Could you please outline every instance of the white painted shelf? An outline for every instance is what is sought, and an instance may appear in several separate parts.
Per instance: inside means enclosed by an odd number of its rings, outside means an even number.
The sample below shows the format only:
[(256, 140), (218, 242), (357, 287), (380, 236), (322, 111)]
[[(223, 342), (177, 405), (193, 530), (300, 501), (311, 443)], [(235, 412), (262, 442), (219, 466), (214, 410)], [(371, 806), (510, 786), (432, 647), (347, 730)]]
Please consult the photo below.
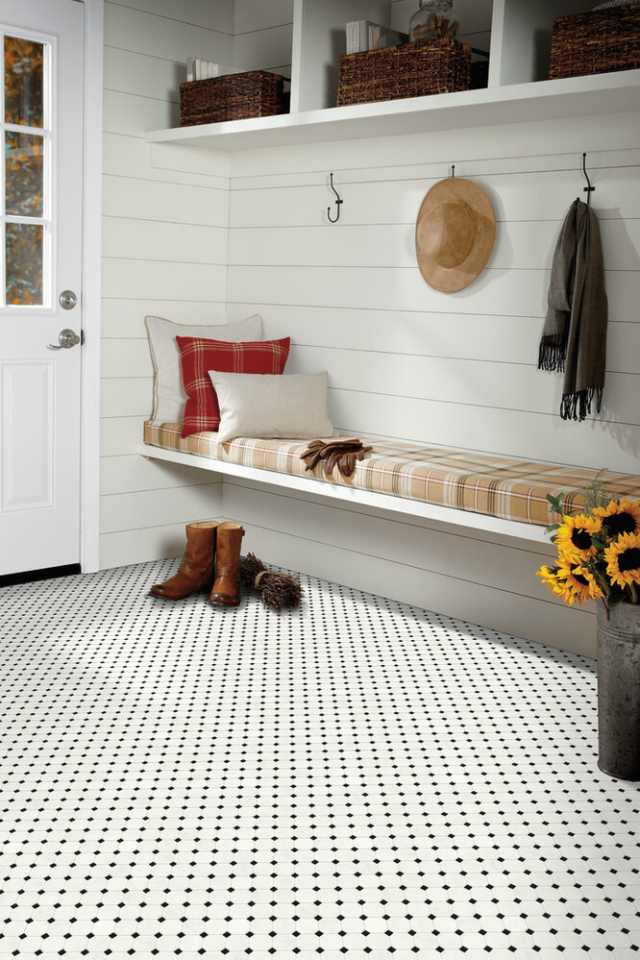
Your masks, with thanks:
[(205, 147), (226, 152), (320, 142), (379, 137), (509, 123), (588, 115), (623, 113), (640, 109), (640, 69), (592, 76), (516, 84), (433, 96), (325, 109), (261, 118), (147, 132), (146, 138), (150, 143), (177, 144)]

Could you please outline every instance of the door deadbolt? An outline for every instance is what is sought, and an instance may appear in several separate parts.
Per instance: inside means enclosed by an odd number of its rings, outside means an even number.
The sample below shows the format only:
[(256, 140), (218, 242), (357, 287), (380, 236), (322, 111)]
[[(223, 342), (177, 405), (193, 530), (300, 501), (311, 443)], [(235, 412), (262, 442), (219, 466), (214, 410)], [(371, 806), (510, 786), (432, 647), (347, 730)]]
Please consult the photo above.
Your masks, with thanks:
[(72, 310), (77, 305), (78, 299), (76, 293), (71, 290), (63, 290), (59, 296), (59, 303), (62, 308), (66, 310)]

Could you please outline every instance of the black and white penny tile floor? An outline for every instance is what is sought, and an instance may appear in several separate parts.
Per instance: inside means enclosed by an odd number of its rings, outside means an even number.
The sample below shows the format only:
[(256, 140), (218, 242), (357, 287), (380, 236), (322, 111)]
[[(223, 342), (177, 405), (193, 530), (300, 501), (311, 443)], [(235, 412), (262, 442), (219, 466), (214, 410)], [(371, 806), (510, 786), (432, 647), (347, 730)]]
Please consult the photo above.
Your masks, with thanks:
[(176, 605), (146, 598), (148, 586), (173, 571), (167, 562), (0, 590), (1, 641), (0, 700), (0, 957), (384, 958), (389, 957), (633, 957), (640, 953), (639, 788), (607, 778), (596, 770), (593, 662), (327, 583), (307, 580), (307, 600), (302, 612), (277, 616), (251, 599), (236, 611), (217, 611), (200, 596)]

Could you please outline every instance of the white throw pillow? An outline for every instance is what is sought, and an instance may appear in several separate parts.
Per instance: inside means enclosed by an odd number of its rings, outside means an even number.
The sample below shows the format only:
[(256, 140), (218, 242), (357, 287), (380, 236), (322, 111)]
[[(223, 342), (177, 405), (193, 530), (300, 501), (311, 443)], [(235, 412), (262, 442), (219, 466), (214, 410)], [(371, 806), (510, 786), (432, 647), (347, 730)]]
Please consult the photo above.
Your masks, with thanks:
[(304, 439), (327, 438), (333, 436), (333, 426), (328, 415), (328, 377), (326, 372), (307, 375), (238, 374), (209, 371), (209, 375), (217, 395), (220, 411), (219, 441), (227, 441), (237, 437)]
[(262, 318), (257, 314), (246, 319), (225, 324), (211, 325), (182, 325), (157, 316), (146, 316), (145, 321), (154, 373), (153, 407), (150, 419), (159, 422), (181, 422), (186, 398), (182, 385), (180, 353), (176, 343), (176, 336), (195, 337), (228, 341), (246, 342), (262, 339)]

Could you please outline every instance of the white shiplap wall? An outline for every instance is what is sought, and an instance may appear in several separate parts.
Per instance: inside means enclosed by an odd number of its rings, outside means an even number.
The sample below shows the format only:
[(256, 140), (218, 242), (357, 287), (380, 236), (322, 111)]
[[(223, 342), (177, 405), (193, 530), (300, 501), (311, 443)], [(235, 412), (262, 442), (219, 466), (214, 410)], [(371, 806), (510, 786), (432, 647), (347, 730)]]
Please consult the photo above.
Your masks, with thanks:
[[(145, 146), (141, 131), (173, 122), (182, 61), (192, 53), (220, 59), (225, 69), (287, 66), (290, 46), (290, 0), (238, 0), (235, 6), (196, 0), (182, 5), (179, 19), (171, 0), (132, 0), (107, 4), (105, 155), (105, 254), (102, 562), (105, 566), (178, 553), (184, 520), (216, 511), (219, 491), (196, 472), (141, 461), (133, 455), (149, 405), (150, 369), (142, 321), (145, 312), (156, 311), (179, 320), (238, 318), (259, 309), (265, 317), (267, 335), (294, 335), (291, 370), (330, 370), (334, 419), (342, 429), (627, 471), (640, 471), (640, 414), (637, 403), (640, 368), (640, 126), (637, 115), (539, 124), (253, 152), (234, 156), (230, 170), (205, 152)], [(274, 562), (564, 647), (593, 652), (593, 612), (566, 610), (538, 585), (533, 573), (546, 548), (346, 506), (328, 506), (321, 498), (285, 494), (268, 486), (225, 482), (222, 508), (247, 526), (252, 547)], [(563, 424), (557, 416), (560, 381), (535, 370), (550, 258), (562, 216), (582, 184), (576, 167), (585, 148), (598, 190), (594, 200), (602, 219), (611, 307), (606, 410), (601, 418), (583, 425)], [(416, 271), (413, 247), (414, 218), (424, 193), (454, 162), (459, 175), (478, 177), (492, 193), (499, 221), (499, 240), (489, 269), (469, 290), (450, 298), (428, 289)], [(345, 203), (340, 226), (326, 224), (327, 172), (334, 169)], [(469, 19), (480, 5), (468, 4), (463, 30), (474, 43), (485, 45), (488, 23)], [(406, 28), (414, 0), (393, 0), (393, 25)]]
[[(231, 317), (257, 309), (264, 315), (267, 335), (293, 335), (294, 343), (289, 371), (329, 370), (333, 418), (339, 429), (614, 470), (640, 472), (640, 321), (640, 117), (636, 115), (555, 122), (237, 154), (232, 171), (228, 279)], [(249, 526), (252, 545), (271, 559), (293, 567), (503, 629), (583, 651), (593, 651), (594, 613), (564, 610), (534, 578), (544, 548), (432, 524), (327, 505), (320, 500), (225, 481), (225, 513), (239, 517)], [(580, 425), (563, 423), (557, 415), (562, 379), (537, 372), (536, 362), (552, 252), (563, 215), (584, 184), (578, 167), (582, 150), (587, 150), (597, 190), (593, 201), (601, 215), (611, 313), (606, 408), (601, 417)], [(416, 214), (425, 192), (456, 163), (458, 175), (478, 178), (491, 193), (498, 218), (498, 243), (488, 270), (468, 290), (450, 297), (432, 290), (423, 281), (415, 265), (414, 232)], [(329, 170), (333, 170), (345, 202), (340, 225), (326, 223)]]
[(234, 64), (236, 70), (267, 69), (290, 77), (293, 18), (293, 0), (235, 0), (234, 23)]
[(105, 7), (105, 44), (103, 338), (101, 514), (101, 566), (108, 567), (179, 552), (185, 521), (219, 512), (220, 486), (197, 471), (143, 460), (134, 453), (151, 406), (151, 369), (143, 322), (145, 313), (156, 313), (185, 323), (225, 320), (228, 196), (227, 166), (197, 151), (151, 147), (143, 141), (144, 130), (176, 125), (179, 81), (184, 78), (184, 60), (192, 54), (219, 60), (225, 69), (232, 70), (233, 0), (184, 0), (179, 5), (172, 0), (107, 0)]

